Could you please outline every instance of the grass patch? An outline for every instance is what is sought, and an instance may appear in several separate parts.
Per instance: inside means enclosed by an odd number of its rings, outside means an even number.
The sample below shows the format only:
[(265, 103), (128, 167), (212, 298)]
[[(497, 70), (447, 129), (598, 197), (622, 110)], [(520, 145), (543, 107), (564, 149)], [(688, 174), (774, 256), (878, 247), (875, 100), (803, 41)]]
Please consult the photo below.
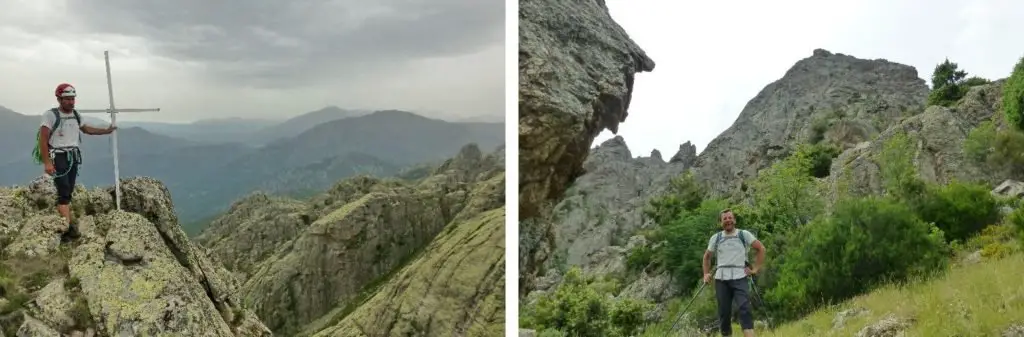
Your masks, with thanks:
[[(780, 327), (773, 332), (779, 336), (852, 336), (864, 327), (877, 322), (889, 314), (917, 320), (904, 332), (906, 337), (923, 336), (998, 336), (1011, 325), (1024, 323), (1024, 285), (1020, 281), (1019, 270), (1024, 270), (1024, 254), (1017, 253), (1001, 259), (992, 259), (967, 267), (951, 269), (946, 275), (928, 283), (910, 282), (908, 286), (889, 285), (836, 306), (817, 311), (801, 320)], [(833, 330), (832, 321), (838, 312), (850, 308), (866, 308), (870, 313), (848, 319), (844, 327)]]

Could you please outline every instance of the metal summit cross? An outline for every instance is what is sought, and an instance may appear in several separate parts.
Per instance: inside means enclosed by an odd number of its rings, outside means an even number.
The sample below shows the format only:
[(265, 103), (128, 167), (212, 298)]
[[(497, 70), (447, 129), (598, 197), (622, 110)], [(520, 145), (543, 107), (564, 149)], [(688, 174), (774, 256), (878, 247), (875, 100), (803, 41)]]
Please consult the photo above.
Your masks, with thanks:
[[(111, 125), (116, 127), (116, 117), (118, 113), (129, 112), (159, 112), (160, 108), (136, 109), (117, 109), (115, 108), (111, 76), (111, 72), (109, 56), (109, 51), (104, 51), (104, 55), (106, 68), (106, 73), (109, 101), (109, 109), (86, 109), (78, 110), (79, 113), (109, 113), (111, 118)], [(115, 203), (118, 210), (121, 210), (121, 194), (119, 174), (118, 139), (116, 130), (111, 134), (112, 152), (114, 168), (115, 196)]]

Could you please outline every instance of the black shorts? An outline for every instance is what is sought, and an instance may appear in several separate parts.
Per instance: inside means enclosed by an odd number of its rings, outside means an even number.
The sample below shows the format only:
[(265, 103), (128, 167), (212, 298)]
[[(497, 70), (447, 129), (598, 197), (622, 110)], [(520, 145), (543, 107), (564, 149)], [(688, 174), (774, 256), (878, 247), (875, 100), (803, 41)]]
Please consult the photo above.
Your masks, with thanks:
[(53, 180), (57, 191), (57, 205), (63, 205), (70, 204), (73, 194), (79, 167), (81, 163), (81, 158), (80, 153), (77, 149), (66, 152), (56, 152), (52, 157), (52, 161), (55, 171)]

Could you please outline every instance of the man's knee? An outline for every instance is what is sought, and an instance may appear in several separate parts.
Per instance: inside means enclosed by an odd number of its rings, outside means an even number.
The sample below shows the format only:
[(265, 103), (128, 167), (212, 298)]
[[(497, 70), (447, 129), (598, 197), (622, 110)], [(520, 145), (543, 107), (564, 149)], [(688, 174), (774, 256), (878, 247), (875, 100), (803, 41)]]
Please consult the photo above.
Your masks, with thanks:
[(56, 182), (57, 202), (58, 205), (68, 205), (71, 201), (74, 193), (73, 187), (69, 186), (66, 180), (62, 179)]

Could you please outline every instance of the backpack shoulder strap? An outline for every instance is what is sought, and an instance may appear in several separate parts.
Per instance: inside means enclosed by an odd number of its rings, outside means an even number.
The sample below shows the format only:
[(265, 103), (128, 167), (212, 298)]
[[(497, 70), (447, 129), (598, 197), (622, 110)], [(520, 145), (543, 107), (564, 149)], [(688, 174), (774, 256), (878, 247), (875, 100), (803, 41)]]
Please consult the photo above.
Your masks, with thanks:
[(54, 123), (51, 125), (49, 133), (49, 139), (47, 140), (52, 140), (56, 131), (59, 127), (62, 121), (58, 108), (55, 107), (50, 109), (51, 112), (54, 116)]
[(80, 127), (81, 127), (81, 116), (77, 109), (73, 109), (73, 114)]
[(51, 108), (50, 111), (54, 116), (55, 121), (54, 122), (51, 127), (51, 138), (54, 130), (55, 131), (59, 126), (61, 122), (61, 117), (58, 111), (58, 108)]
[(747, 245), (747, 243), (745, 237), (746, 230), (740, 229), (738, 232), (738, 236), (740, 240), (744, 247), (745, 249)]

